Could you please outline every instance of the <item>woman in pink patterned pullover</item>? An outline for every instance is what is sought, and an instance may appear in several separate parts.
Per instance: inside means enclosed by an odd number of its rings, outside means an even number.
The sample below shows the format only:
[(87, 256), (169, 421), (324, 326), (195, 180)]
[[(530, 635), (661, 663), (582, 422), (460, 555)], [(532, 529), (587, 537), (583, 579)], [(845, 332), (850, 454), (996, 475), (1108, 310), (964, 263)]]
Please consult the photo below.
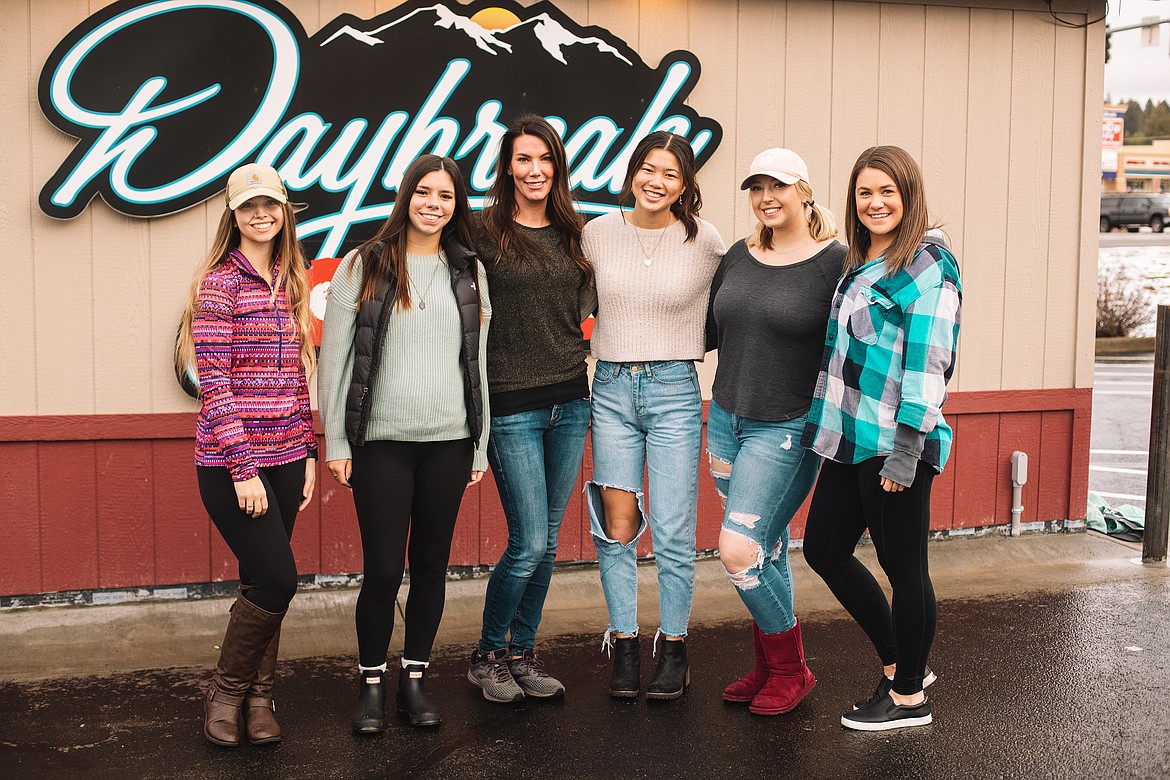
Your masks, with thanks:
[(195, 461), (201, 497), (208, 514), (239, 562), (240, 592), (233, 606), (214, 677), (206, 692), (204, 735), (213, 744), (231, 747), (240, 743), (240, 716), (243, 709), (247, 739), (252, 745), (279, 741), (282, 733), (275, 719), (272, 694), (281, 622), (297, 588), (297, 572), (290, 541), (296, 514), (311, 501), (316, 479), (317, 450), (306, 379), (313, 364), (305, 262), (296, 239), (294, 217), (283, 182), (273, 167), (251, 163), (232, 172), (226, 188), (227, 203), (210, 252), (198, 268), (180, 331), (177, 359), (179, 369), (196, 366), (202, 405), (197, 419)]

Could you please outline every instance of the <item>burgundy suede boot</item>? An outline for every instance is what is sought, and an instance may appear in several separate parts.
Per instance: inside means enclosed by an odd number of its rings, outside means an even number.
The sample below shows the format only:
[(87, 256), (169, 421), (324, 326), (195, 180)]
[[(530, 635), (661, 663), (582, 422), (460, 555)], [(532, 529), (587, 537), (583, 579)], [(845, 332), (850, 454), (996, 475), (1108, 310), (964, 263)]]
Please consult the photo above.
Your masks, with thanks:
[(805, 663), (800, 626), (798, 622), (793, 628), (779, 634), (759, 634), (767, 664), (768, 678), (759, 692), (752, 700), (748, 710), (752, 713), (762, 715), (776, 715), (791, 711), (816, 686), (816, 679)]
[(753, 620), (752, 627), (753, 643), (755, 648), (756, 662), (754, 669), (747, 674), (725, 688), (722, 698), (725, 702), (740, 703), (751, 702), (763, 687), (768, 677), (768, 669), (763, 647), (761, 641), (761, 633), (757, 624)]

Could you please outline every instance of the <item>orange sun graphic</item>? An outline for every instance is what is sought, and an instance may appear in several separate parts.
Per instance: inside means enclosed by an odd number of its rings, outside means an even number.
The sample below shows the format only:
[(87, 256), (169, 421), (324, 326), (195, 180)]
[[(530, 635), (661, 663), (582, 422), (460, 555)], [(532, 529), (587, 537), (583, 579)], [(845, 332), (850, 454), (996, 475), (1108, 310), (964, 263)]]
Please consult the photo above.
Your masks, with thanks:
[(469, 18), (486, 30), (505, 29), (519, 23), (521, 19), (514, 13), (506, 9), (497, 7), (491, 7), (480, 10)]

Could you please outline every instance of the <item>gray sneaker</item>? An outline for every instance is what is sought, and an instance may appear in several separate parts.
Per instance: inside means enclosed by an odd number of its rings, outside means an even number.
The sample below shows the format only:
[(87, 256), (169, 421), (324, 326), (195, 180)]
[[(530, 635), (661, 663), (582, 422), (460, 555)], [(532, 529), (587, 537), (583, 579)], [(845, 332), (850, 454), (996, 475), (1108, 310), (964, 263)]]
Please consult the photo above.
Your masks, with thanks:
[(508, 667), (512, 677), (526, 695), (541, 698), (550, 698), (564, 695), (565, 689), (562, 683), (544, 671), (543, 664), (533, 650), (525, 649), (521, 657), (508, 660)]
[(484, 698), (490, 701), (504, 703), (512, 702), (524, 698), (524, 692), (513, 677), (509, 669), (507, 649), (500, 649), (485, 654), (478, 651), (473, 651), (470, 667), (467, 676), (468, 680), (482, 689)]

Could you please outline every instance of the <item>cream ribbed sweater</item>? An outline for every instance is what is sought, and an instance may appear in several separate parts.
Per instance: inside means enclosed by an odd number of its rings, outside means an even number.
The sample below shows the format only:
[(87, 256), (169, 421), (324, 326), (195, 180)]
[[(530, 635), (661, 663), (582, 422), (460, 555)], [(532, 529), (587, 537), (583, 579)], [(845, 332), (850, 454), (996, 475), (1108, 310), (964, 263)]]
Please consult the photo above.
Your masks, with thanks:
[[(685, 243), (685, 228), (679, 221), (662, 230), (643, 230), (631, 224), (627, 215), (615, 212), (591, 220), (583, 231), (583, 249), (595, 269), (598, 307), (590, 348), (595, 359), (617, 362), (637, 362), (657, 360), (702, 360), (705, 353), (705, 326), (711, 281), (726, 248), (716, 228), (700, 218), (696, 239)], [(650, 265), (645, 264), (649, 253)]]

